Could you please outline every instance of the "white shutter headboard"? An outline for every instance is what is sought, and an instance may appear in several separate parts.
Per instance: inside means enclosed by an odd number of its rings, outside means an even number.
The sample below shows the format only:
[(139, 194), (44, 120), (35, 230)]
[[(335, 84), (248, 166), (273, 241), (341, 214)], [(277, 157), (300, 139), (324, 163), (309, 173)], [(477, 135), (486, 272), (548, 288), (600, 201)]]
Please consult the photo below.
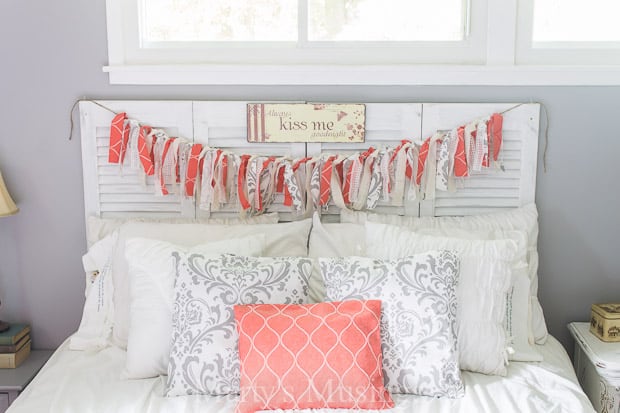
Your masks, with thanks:
[(504, 114), (503, 131), (503, 145), (500, 157), (504, 170), (488, 169), (479, 174), (458, 181), (457, 192), (436, 191), (435, 199), (421, 202), (419, 215), (432, 216), (469, 215), (496, 211), (497, 209), (518, 207), (535, 201), (535, 194), (540, 104), (481, 104), (443, 103), (441, 104), (424, 104), (423, 111), (422, 136), (429, 136), (437, 130), (443, 130), (467, 123), (475, 119), (483, 118), (495, 112), (509, 111)]
[[(298, 157), (318, 155), (323, 152), (349, 153), (366, 149), (370, 146), (395, 146), (403, 139), (419, 140), (430, 136), (437, 130), (447, 130), (494, 113), (512, 109), (504, 114), (504, 144), (501, 155), (505, 171), (489, 169), (482, 174), (457, 181), (457, 192), (436, 192), (436, 199), (411, 202), (403, 207), (396, 207), (379, 204), (377, 211), (411, 215), (466, 215), (520, 206), (534, 201), (540, 104), (526, 104), (464, 103), (366, 103), (366, 142), (360, 144), (338, 143), (247, 143), (246, 135), (246, 101), (98, 101), (103, 107), (92, 101), (81, 101), (80, 111), (85, 207), (86, 216), (111, 217), (201, 217), (211, 215), (236, 215), (232, 206), (219, 211), (205, 211), (198, 208), (196, 202), (176, 194), (161, 196), (154, 195), (154, 179), (148, 176), (143, 183), (138, 173), (126, 167), (108, 164), (109, 128), (114, 114), (105, 108), (118, 112), (126, 112), (129, 118), (164, 130), (170, 136), (174, 136), (239, 153)], [(280, 199), (272, 204), (270, 211), (280, 211), (283, 220), (293, 219), (289, 207), (285, 207)], [(337, 208), (331, 205), (326, 214), (337, 214)]]

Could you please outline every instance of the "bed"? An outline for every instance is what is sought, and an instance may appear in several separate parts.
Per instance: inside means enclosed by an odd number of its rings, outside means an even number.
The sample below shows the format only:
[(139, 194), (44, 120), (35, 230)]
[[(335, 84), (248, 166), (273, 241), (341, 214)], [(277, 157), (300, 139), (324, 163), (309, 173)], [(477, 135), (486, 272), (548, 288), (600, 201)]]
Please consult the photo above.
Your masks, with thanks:
[[(366, 104), (366, 144), (326, 143), (255, 145), (244, 141), (246, 102), (183, 102), (105, 101), (80, 103), (89, 253), (83, 258), (87, 275), (87, 298), (80, 329), (66, 340), (8, 410), (12, 413), (45, 411), (62, 412), (234, 412), (238, 404), (246, 411), (261, 410), (239, 402), (280, 374), (274, 387), (286, 389), (287, 380), (303, 380), (290, 372), (305, 373), (302, 360), (322, 360), (302, 352), (321, 347), (301, 323), (305, 314), (328, 311), (319, 321), (332, 330), (330, 306), (346, 317), (346, 303), (356, 306), (347, 322), (356, 327), (355, 333), (338, 330), (338, 345), (325, 350), (322, 365), (332, 365), (328, 357), (352, 357), (341, 380), (357, 367), (377, 392), (377, 411), (464, 412), (588, 412), (594, 410), (578, 383), (567, 353), (556, 339), (547, 334), (543, 313), (537, 298), (537, 212), (534, 204), (539, 106), (532, 104)], [(263, 214), (248, 214), (239, 220), (234, 206), (206, 207), (199, 196), (152, 196), (159, 182), (130, 168), (108, 164), (110, 120), (124, 110), (132, 118), (177, 135), (234, 153), (251, 152), (266, 156), (275, 154), (327, 160), (323, 153), (353, 153), (371, 145), (397, 147), (403, 137), (430, 135), (497, 112), (503, 115), (503, 147), (497, 168), (459, 180), (457, 191), (420, 191), (401, 204), (382, 199), (372, 209), (344, 210), (331, 198), (316, 211), (293, 212), (283, 193), (276, 193)], [(220, 300), (207, 292), (217, 288), (195, 281), (214, 272), (223, 277), (245, 266), (277, 274), (277, 268), (285, 268), (286, 284), (260, 279), (261, 289), (274, 285), (271, 305), (254, 290), (249, 299), (221, 312), (229, 314), (238, 335), (232, 355), (240, 359), (235, 377), (234, 383), (201, 387), (217, 369), (191, 370), (196, 357), (186, 351), (189, 335), (204, 335), (183, 297)], [(425, 284), (424, 300), (414, 294), (418, 285), (395, 282), (404, 266), (423, 268), (421, 280), (433, 276), (432, 288)], [(230, 334), (199, 343), (200, 352), (228, 364)], [(281, 331), (268, 320), (280, 320), (293, 317), (307, 344), (294, 350), (286, 336), (294, 329), (289, 325)], [(406, 358), (400, 353), (411, 336), (426, 343), (419, 354)], [(270, 358), (276, 350), (285, 356), (296, 355), (283, 367)], [(260, 322), (272, 327), (268, 341), (259, 335), (268, 329), (252, 328)], [(268, 370), (253, 371), (251, 367), (259, 357)], [(352, 341), (363, 343), (353, 356)], [(348, 341), (352, 334), (363, 334), (363, 339)], [(244, 319), (256, 313), (265, 319)], [(267, 355), (258, 347), (267, 342)], [(268, 409), (291, 407), (285, 403)], [(363, 311), (365, 322), (356, 324)], [(403, 304), (406, 311), (393, 311)]]

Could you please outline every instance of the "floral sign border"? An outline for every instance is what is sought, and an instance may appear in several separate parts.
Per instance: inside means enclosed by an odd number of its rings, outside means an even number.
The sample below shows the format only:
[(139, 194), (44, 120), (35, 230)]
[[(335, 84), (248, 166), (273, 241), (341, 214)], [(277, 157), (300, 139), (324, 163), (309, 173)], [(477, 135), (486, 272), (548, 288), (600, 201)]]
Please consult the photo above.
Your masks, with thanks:
[(354, 143), (365, 142), (365, 104), (341, 104), (307, 103), (284, 104), (272, 103), (249, 103), (247, 107), (247, 142), (349, 142)]

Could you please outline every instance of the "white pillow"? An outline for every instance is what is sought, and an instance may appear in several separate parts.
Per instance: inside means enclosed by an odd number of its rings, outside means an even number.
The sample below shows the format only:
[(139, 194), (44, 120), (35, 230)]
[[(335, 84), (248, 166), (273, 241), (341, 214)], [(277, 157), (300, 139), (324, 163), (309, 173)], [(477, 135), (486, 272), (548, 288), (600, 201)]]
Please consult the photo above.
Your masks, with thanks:
[(112, 343), (122, 348), (126, 348), (129, 329), (129, 292), (128, 265), (125, 256), (125, 243), (127, 239), (139, 237), (157, 239), (187, 247), (210, 242), (262, 234), (265, 234), (264, 256), (307, 256), (307, 245), (311, 224), (311, 218), (302, 221), (278, 224), (234, 225), (180, 224), (130, 222), (122, 225), (119, 231), (118, 243), (114, 255), (112, 265), (112, 271), (114, 290), (113, 300), (114, 304), (114, 322), (112, 336)]
[(360, 224), (369, 221), (406, 226), (413, 230), (419, 230), (425, 228), (459, 228), (467, 230), (517, 230), (526, 231), (528, 238), (528, 272), (530, 280), (530, 307), (532, 336), (537, 344), (544, 344), (548, 334), (543, 312), (537, 296), (538, 290), (538, 268), (539, 258), (537, 249), (538, 229), (538, 214), (535, 204), (530, 204), (523, 207), (495, 213), (457, 217), (407, 217), (395, 215), (387, 215), (341, 210), (341, 222), (356, 223)]
[(456, 331), (457, 301), (457, 290), (459, 282), (459, 257), (450, 251), (430, 251), (426, 253), (405, 257), (395, 260), (384, 260), (361, 257), (343, 257), (319, 258), (320, 266), (326, 287), (326, 301), (362, 300), (381, 299), (381, 342), (385, 387), (390, 392), (454, 398), (463, 396), (464, 390), (459, 369), (459, 361)]
[(468, 240), (453, 238), (420, 235), (398, 226), (366, 222), (366, 240), (367, 254), (373, 257), (391, 260), (434, 250), (448, 250), (456, 252), (460, 257), (460, 268), (459, 285), (457, 291), (458, 303), (457, 320), (458, 324), (459, 362), (461, 369), (496, 375), (506, 375), (508, 344), (503, 324), (506, 307), (506, 294), (510, 287), (512, 273), (511, 268), (517, 254), (517, 244), (511, 240)]
[(276, 212), (256, 216), (244, 218), (148, 218), (143, 218), (139, 217), (129, 218), (103, 218), (92, 216), (88, 216), (86, 229), (87, 237), (87, 246), (90, 248), (94, 243), (110, 234), (124, 224), (128, 222), (160, 223), (183, 224), (218, 224), (222, 225), (239, 224), (245, 223), (250, 224), (263, 224), (278, 223), (280, 215)]
[[(529, 288), (530, 283), (526, 267), (513, 268), (513, 276), (506, 300), (506, 313), (504, 321), (504, 327), (513, 351), (509, 355), (509, 360), (518, 361), (542, 361), (542, 356), (536, 348), (531, 331), (530, 299)], [(315, 213), (309, 244), (309, 257), (325, 257), (366, 256), (365, 235), (365, 228), (363, 224), (347, 223), (321, 223), (319, 216)], [(429, 229), (419, 230), (420, 234), (468, 239), (513, 239), (518, 245), (519, 262), (525, 260), (527, 253), (527, 236), (525, 232), (521, 231), (482, 230), (470, 231), (455, 228), (453, 229)], [(323, 282), (315, 259), (315, 264), (310, 282), (310, 297), (317, 302), (322, 301), (325, 294)]]
[(423, 229), (414, 232), (420, 234), (443, 237), (450, 237), (469, 240), (496, 240), (509, 239), (514, 241), (517, 245), (517, 252), (512, 268), (511, 284), (506, 299), (506, 312), (504, 320), (504, 327), (512, 349), (509, 355), (509, 360), (520, 361), (542, 361), (542, 356), (535, 347), (531, 332), (530, 295), (529, 287), (530, 283), (528, 275), (527, 259), (528, 245), (527, 235), (524, 231), (512, 230), (505, 231), (501, 230), (465, 230), (446, 226), (441, 228)]
[(140, 238), (131, 238), (126, 241), (125, 253), (129, 266), (130, 294), (129, 334), (127, 344), (127, 356), (123, 378), (136, 379), (153, 377), (167, 374), (172, 332), (172, 320), (174, 301), (174, 291), (175, 269), (173, 253), (181, 253), (208, 255), (227, 253), (249, 256), (259, 256), (262, 252), (265, 237), (261, 234), (255, 236), (219, 241), (187, 248), (159, 240)]
[(175, 303), (172, 342), (165, 396), (175, 396), (197, 394), (223, 395), (228, 394), (238, 394), (240, 390), (240, 364), (238, 352), (239, 337), (236, 329), (233, 306), (239, 304), (304, 304), (309, 302), (308, 291), (308, 279), (313, 264), (308, 258), (288, 257), (251, 257), (228, 255), (212, 257), (195, 254), (175, 254), (177, 265), (177, 273), (175, 285)]
[(113, 287), (111, 271), (113, 252), (117, 242), (118, 230), (93, 244), (82, 258), (83, 265), (86, 277), (86, 289), (85, 294), (86, 298), (79, 328), (71, 337), (69, 346), (71, 350), (83, 350), (98, 349), (108, 346), (113, 322)]
[(319, 214), (315, 212), (312, 219), (313, 223), (309, 239), (309, 249), (308, 256), (313, 258), (313, 268), (311, 277), (309, 281), (310, 293), (310, 297), (312, 301), (318, 303), (324, 300), (325, 292), (325, 288), (319, 265), (317, 258), (326, 257), (364, 256), (366, 251), (365, 244), (365, 229), (363, 225), (351, 224), (329, 223), (321, 223)]

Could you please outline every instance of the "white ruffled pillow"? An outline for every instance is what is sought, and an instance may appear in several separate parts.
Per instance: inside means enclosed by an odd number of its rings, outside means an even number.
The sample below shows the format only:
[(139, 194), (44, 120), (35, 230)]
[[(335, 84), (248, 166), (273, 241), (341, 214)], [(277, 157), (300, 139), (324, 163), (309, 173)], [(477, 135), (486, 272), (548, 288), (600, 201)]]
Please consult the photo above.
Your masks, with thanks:
[(341, 210), (341, 222), (362, 224), (367, 221), (377, 222), (408, 227), (412, 230), (418, 230), (431, 228), (449, 230), (455, 228), (466, 230), (518, 230), (527, 232), (528, 244), (527, 258), (530, 283), (530, 318), (529, 322), (531, 334), (537, 344), (545, 344), (548, 333), (542, 308), (538, 300), (538, 268), (539, 258), (537, 248), (537, 242), (539, 229), (538, 224), (538, 215), (535, 203), (524, 206), (500, 212), (466, 216), (427, 217), (407, 217), (395, 215), (378, 214), (345, 210)]
[[(509, 355), (509, 360), (518, 361), (542, 361), (542, 356), (536, 348), (531, 331), (529, 280), (526, 268), (521, 267), (514, 270), (510, 289), (507, 293), (504, 327), (513, 350)], [(365, 228), (363, 224), (346, 223), (321, 223), (319, 216), (315, 213), (309, 244), (309, 257), (327, 257), (366, 256), (365, 233)], [(527, 238), (525, 232), (521, 231), (480, 230), (474, 231), (467, 231), (459, 229), (424, 229), (419, 232), (427, 235), (442, 236), (469, 239), (513, 239), (518, 245), (518, 254), (521, 262), (527, 254)], [(310, 281), (310, 289), (311, 298), (316, 302), (322, 301), (325, 294), (325, 288), (316, 261)]]
[(258, 256), (262, 254), (264, 242), (264, 234), (256, 236), (219, 241), (186, 248), (165, 241), (142, 238), (133, 238), (126, 241), (125, 253), (129, 266), (130, 294), (129, 329), (126, 364), (122, 376), (131, 379), (148, 378), (167, 374), (172, 332), (174, 297), (175, 265), (173, 253), (201, 254), (206, 256), (224, 253), (238, 254), (246, 256)]
[(510, 230), (465, 230), (458, 228), (442, 228), (422, 229), (414, 232), (423, 235), (457, 238), (467, 240), (496, 240), (509, 239), (514, 241), (517, 245), (517, 252), (512, 268), (511, 284), (506, 296), (506, 312), (504, 320), (504, 327), (512, 350), (509, 354), (509, 360), (518, 361), (542, 361), (543, 357), (536, 348), (531, 330), (530, 299), (530, 280), (528, 275), (527, 258), (527, 235), (524, 231)]
[(512, 240), (468, 240), (420, 235), (398, 226), (366, 222), (366, 241), (367, 255), (378, 258), (392, 260), (434, 250), (452, 250), (460, 256), (460, 276), (457, 294), (459, 304), (457, 313), (460, 369), (488, 374), (506, 376), (509, 345), (503, 325), (506, 307), (506, 294), (510, 288), (512, 273), (512, 267), (517, 256), (517, 244)]

